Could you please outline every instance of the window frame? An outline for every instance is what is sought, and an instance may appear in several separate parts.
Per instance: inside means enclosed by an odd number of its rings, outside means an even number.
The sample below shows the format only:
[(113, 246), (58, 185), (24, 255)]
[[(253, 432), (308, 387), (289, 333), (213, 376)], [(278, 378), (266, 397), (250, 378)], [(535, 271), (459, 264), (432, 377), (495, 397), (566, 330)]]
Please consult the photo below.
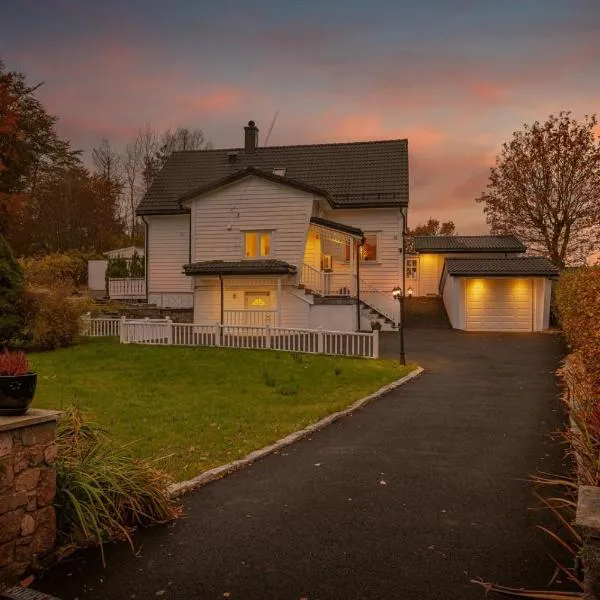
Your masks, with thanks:
[[(419, 260), (418, 256), (410, 256), (405, 258), (405, 278), (411, 280), (417, 280), (419, 271)], [(410, 269), (414, 271), (414, 276), (409, 276), (409, 260), (411, 263)]]
[[(362, 265), (377, 264), (381, 264), (380, 258), (381, 236), (381, 231), (363, 231), (365, 237), (370, 236), (375, 236), (375, 247), (376, 255), (374, 259), (366, 259), (360, 258), (360, 251), (359, 254), (359, 259)], [(347, 244), (345, 252), (345, 262), (348, 263), (350, 262), (350, 255), (348, 249), (352, 247), (352, 244)]]
[[(242, 255), (244, 260), (266, 260), (274, 258), (274, 230), (264, 229), (246, 229), (241, 231), (242, 235)], [(246, 256), (246, 236), (249, 234), (255, 234), (258, 236), (257, 245), (258, 254), (254, 256)], [(268, 255), (261, 255), (260, 250), (261, 242), (261, 238), (264, 234), (269, 236), (269, 249), (270, 251)]]

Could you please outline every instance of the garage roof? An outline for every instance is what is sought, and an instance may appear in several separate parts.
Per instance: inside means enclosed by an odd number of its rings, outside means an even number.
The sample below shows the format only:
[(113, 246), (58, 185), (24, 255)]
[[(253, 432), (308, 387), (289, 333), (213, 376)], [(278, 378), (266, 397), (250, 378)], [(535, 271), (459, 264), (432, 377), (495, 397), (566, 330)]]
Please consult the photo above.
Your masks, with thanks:
[(440, 253), (465, 252), (525, 252), (526, 248), (514, 235), (505, 235), (497, 236), (487, 235), (485, 236), (413, 236), (413, 241), (415, 252)]
[(558, 275), (559, 271), (548, 259), (541, 257), (512, 257), (510, 258), (447, 258), (445, 262), (445, 269), (448, 274), (454, 276), (552, 276)]

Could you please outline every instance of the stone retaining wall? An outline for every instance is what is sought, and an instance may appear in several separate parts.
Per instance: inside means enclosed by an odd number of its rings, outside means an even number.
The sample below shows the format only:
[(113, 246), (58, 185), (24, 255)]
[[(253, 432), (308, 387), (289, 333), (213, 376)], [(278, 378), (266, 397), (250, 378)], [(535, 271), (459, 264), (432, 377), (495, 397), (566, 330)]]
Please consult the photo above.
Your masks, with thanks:
[(0, 584), (12, 584), (41, 558), (48, 554), (54, 547), (56, 535), (56, 517), (53, 503), (56, 491), (56, 472), (53, 464), (58, 450), (55, 438), (58, 412), (30, 409), (27, 415), (19, 417), (0, 417)]

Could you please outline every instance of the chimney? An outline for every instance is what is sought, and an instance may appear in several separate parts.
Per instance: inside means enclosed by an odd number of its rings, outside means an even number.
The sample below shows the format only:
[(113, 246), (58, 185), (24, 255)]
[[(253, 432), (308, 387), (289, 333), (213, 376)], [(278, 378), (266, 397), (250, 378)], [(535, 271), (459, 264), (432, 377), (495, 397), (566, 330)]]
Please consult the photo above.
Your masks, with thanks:
[(248, 126), (244, 127), (245, 135), (245, 149), (246, 153), (253, 153), (258, 145), (258, 133), (259, 131), (255, 124), (252, 120), (248, 122)]

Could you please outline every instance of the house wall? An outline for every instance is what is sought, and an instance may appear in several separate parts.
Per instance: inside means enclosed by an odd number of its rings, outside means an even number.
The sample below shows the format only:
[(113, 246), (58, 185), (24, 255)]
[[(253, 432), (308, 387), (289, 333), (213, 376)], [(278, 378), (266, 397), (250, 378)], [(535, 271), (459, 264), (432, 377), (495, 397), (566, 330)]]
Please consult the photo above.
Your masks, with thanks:
[(185, 308), (192, 307), (193, 291), (191, 279), (183, 274), (183, 265), (189, 263), (189, 215), (170, 215), (166, 216), (153, 216), (145, 217), (148, 225), (147, 235), (148, 255), (146, 263), (148, 282), (148, 302), (162, 307)]
[[(377, 261), (360, 261), (360, 277), (381, 291), (390, 293), (401, 282), (401, 270), (402, 256), (398, 249), (402, 247), (402, 221), (400, 209), (338, 209), (319, 215), (333, 221), (360, 228), (366, 233), (378, 232), (378, 254)], [(334, 271), (349, 271), (350, 265), (345, 260), (345, 250), (341, 244), (332, 244), (331, 252), (323, 250), (333, 255), (334, 265)]]
[(309, 329), (316, 329), (320, 328), (331, 331), (356, 331), (357, 313), (355, 304), (334, 305), (320, 304), (315, 304), (310, 307)]
[(309, 229), (307, 237), (304, 255), (303, 262), (315, 269), (320, 270), (321, 245), (321, 241), (319, 232)]
[(191, 207), (192, 230), (192, 262), (215, 260), (243, 260), (243, 232), (250, 230), (272, 230), (272, 258), (287, 262), (300, 268), (303, 260), (310, 216), (314, 198), (312, 194), (274, 182), (251, 176), (244, 179), (194, 199), (187, 204)]
[(444, 285), (443, 292), (443, 300), (449, 320), (453, 328), (464, 328), (464, 316), (461, 319), (461, 307), (464, 315), (464, 306), (462, 300), (464, 297), (464, 293), (461, 294), (461, 284), (462, 280), (447, 275)]

